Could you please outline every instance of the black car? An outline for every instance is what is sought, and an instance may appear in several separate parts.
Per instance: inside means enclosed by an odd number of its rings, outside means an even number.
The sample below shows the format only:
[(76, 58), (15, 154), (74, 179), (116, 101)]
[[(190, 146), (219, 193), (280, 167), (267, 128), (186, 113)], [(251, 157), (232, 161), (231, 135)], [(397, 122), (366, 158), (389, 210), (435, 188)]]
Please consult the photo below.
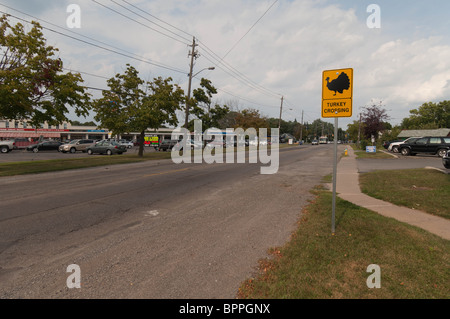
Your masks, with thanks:
[(448, 151), (447, 151), (445, 155), (442, 158), (443, 166), (448, 169), (450, 169), (450, 150)]
[(443, 157), (450, 148), (450, 137), (425, 137), (417, 139), (411, 142), (405, 143), (399, 145), (399, 152), (405, 156), (410, 155), (414, 155), (418, 153), (430, 154), (434, 154)]
[(29, 151), (33, 151), (35, 153), (40, 152), (38, 151), (54, 150), (58, 151), (59, 150), (59, 146), (63, 144), (62, 143), (58, 141), (44, 141), (37, 144), (30, 145), (26, 148), (28, 152)]
[(178, 142), (178, 140), (165, 140), (161, 141), (160, 145), (155, 147), (156, 150), (159, 151), (168, 151), (172, 149)]

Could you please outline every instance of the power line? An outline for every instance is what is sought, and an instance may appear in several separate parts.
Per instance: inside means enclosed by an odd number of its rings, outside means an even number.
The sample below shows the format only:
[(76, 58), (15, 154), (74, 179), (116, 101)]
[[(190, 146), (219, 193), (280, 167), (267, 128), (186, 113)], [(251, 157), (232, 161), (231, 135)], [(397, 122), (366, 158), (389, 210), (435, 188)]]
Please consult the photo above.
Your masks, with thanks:
[[(113, 0), (109, 0), (112, 2), (130, 12), (157, 26), (170, 33), (181, 38), (182, 39), (188, 42), (190, 41), (190, 40), (172, 31), (167, 28), (160, 25), (161, 24), (156, 23), (145, 17), (129, 9)], [(128, 1), (122, 1), (124, 2), (136, 9), (141, 11), (157, 19), (157, 18), (150, 14), (127, 2)], [(184, 32), (182, 32), (186, 34), (188, 33)], [(172, 27), (174, 26), (169, 25)]]
[[(268, 93), (279, 98), (281, 94), (276, 93), (258, 84), (247, 77), (228, 64), (222, 60), (226, 57), (221, 58), (210, 49), (203, 43), (201, 43), (205, 50), (208, 55), (214, 60), (219, 62), (215, 62), (208, 59), (208, 60), (216, 65), (223, 64), (225, 68), (235, 75), (233, 75), (221, 68), (225, 72), (229, 75), (254, 89), (258, 90), (263, 93)], [(175, 29), (188, 35), (193, 37), (193, 36), (177, 27), (162, 20), (144, 10), (141, 9), (125, 0), (122, 0), (123, 2), (144, 13), (161, 22), (166, 24)], [(113, 0), (109, 0), (112, 2), (127, 10), (152, 23), (175, 35), (180, 37), (187, 41), (187, 39), (165, 28), (154, 22), (119, 4)], [(242, 40), (253, 28), (267, 13), (275, 4), (279, 0), (276, 0), (256, 22), (252, 26), (241, 39)], [(244, 79), (243, 81), (239, 79), (238, 78)], [(91, 0), (97, 3), (97, 1)], [(227, 54), (232, 51), (230, 50)], [(133, 19), (133, 21), (138, 22)]]
[(222, 60), (225, 59), (225, 58), (240, 42), (256, 25), (270, 10), (278, 1), (279, 0), (275, 0), (272, 4), (264, 13), (249, 29), (232, 47), (222, 58)]
[(94, 87), (86, 86), (81, 86), (87, 89), (93, 90), (104, 91), (111, 91), (108, 89), (103, 89)]
[[(256, 86), (251, 83), (240, 78), (232, 74), (220, 66), (216, 66), (219, 68), (227, 74), (232, 77), (249, 87), (260, 92), (261, 93), (271, 97), (273, 97), (273, 95), (269, 94), (265, 91)], [(204, 56), (205, 58), (206, 59), (211, 62), (214, 63), (211, 59), (206, 56)]]
[(256, 105), (264, 107), (275, 108), (279, 108), (279, 106), (273, 105), (262, 104), (262, 103), (250, 100), (251, 99), (245, 98), (243, 97), (233, 93), (231, 93), (221, 88), (215, 88), (219, 91), (221, 91), (229, 95), (239, 99), (250, 103)]
[[(255, 82), (239, 71), (224, 61), (216, 54), (203, 43), (199, 41), (204, 48), (207, 55), (209, 56), (214, 60), (219, 62), (215, 62), (205, 57), (205, 58), (211, 62), (217, 67), (221, 69), (229, 75), (244, 84), (269, 96), (275, 97), (279, 98), (282, 95), (271, 90), (266, 88)], [(231, 74), (220, 67), (220, 63), (228, 70), (234, 74)]]
[(84, 74), (95, 77), (99, 78), (106, 79), (108, 80), (109, 78), (105, 76), (98, 75), (87, 72), (79, 71), (68, 68), (64, 68), (63, 66), (62, 70), (63, 69), (70, 72), (74, 72), (82, 74)]
[[(167, 66), (163, 64), (144, 59), (145, 58), (138, 58), (133, 56), (129, 54), (122, 53), (115, 50), (86, 41), (53, 29), (47, 27), (41, 26), (42, 28), (55, 33), (72, 39), (92, 46), (102, 49), (106, 51), (120, 55), (141, 62), (162, 68), (179, 73), (186, 73), (184, 70), (176, 69), (173, 67)], [(31, 22), (8, 13), (0, 10), (1, 13), (7, 14), (12, 17), (18, 20), (31, 24)]]
[(183, 33), (187, 35), (191, 38), (191, 37), (195, 37), (191, 34), (190, 34), (183, 30), (177, 27), (172, 25), (173, 24), (168, 23), (161, 19), (151, 14), (132, 4), (125, 0), (121, 0), (124, 2), (138, 10), (146, 14), (163, 23)]
[[(267, 95), (267, 93), (278, 98), (282, 95), (264, 87), (257, 83), (253, 81), (243, 74), (232, 67), (224, 61), (226, 57), (250, 32), (278, 1), (279, 0), (275, 0), (272, 4), (263, 14), (248, 30), (232, 47), (223, 57), (220, 57), (216, 54), (203, 43), (199, 41), (205, 48), (207, 52), (208, 51), (212, 53), (212, 58), (218, 61), (215, 66), (219, 67), (220, 64), (222, 64), (233, 73), (238, 77), (231, 75), (234, 78), (254, 89)], [(230, 73), (226, 72), (226, 73), (230, 75)]]
[[(119, 15), (128, 19), (145, 27), (151, 30), (167, 37), (171, 39), (181, 43), (187, 45), (187, 43), (180, 40), (164, 33), (151, 27), (136, 20), (114, 9), (95, 0), (90, 0), (95, 3), (109, 10), (114, 12)], [(118, 5), (124, 8), (129, 11), (131, 10), (127, 9), (121, 5), (119, 3)], [(113, 2), (117, 4), (116, 2), (112, 1)], [(132, 11), (131, 11), (131, 12), (135, 13)]]
[[(1, 5), (37, 20), (42, 21), (48, 24), (59, 28), (95, 42), (114, 48), (115, 50), (86, 41), (66, 34), (47, 27), (42, 26), (42, 28), (61, 35), (89, 45), (135, 60), (173, 71), (179, 73), (186, 74), (185, 70), (176, 69), (172, 67), (164, 65), (160, 63), (150, 61), (133, 53), (113, 46), (103, 42), (63, 28), (50, 22), (44, 20), (30, 15), (21, 11), (0, 3)], [(216, 54), (204, 44), (202, 42), (202, 47), (206, 48), (205, 50), (206, 54), (223, 65), (225, 69), (229, 70), (230, 72), (224, 70), (227, 74), (256, 90), (269, 96), (281, 96), (281, 95), (261, 86), (244, 75), (225, 62)], [(279, 107), (274, 105), (266, 105), (259, 103), (219, 88), (217, 89), (238, 99), (254, 104), (265, 107)], [(107, 77), (98, 75), (91, 73), (79, 71), (74, 71), (76, 72), (100, 78), (107, 79)], [(19, 20), (30, 24), (31, 22), (10, 14), (6, 12), (0, 11), (9, 15)], [(85, 87), (94, 90), (107, 91), (107, 90), (91, 87)], [(124, 2), (140, 10), (140, 9), (124, 0), (121, 0)], [(272, 5), (264, 14), (265, 15), (278, 0), (276, 0)], [(263, 18), (261, 17), (246, 34)], [(210, 62), (215, 63), (211, 59), (207, 58)], [(103, 6), (105, 6), (93, 0), (91, 0)], [(122, 51), (128, 54), (125, 54), (117, 51)], [(162, 20), (158, 19), (164, 23), (168, 24)], [(172, 27), (181, 30), (169, 24)]]

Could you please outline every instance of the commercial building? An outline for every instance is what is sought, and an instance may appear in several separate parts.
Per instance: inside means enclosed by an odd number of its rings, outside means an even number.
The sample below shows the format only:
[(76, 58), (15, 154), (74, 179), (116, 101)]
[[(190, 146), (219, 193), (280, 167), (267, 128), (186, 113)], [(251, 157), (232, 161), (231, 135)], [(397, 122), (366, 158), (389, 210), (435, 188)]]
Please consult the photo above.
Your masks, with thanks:
[[(0, 140), (11, 139), (18, 139), (22, 141), (26, 144), (26, 141), (30, 142), (34, 142), (40, 139), (50, 139), (64, 141), (78, 139), (89, 139), (100, 140), (114, 137), (107, 129), (98, 128), (97, 126), (77, 126), (73, 125), (68, 121), (56, 126), (45, 123), (37, 127), (31, 125), (25, 121), (0, 120)], [(156, 136), (158, 141), (166, 139), (170, 139), (173, 129), (167, 128), (161, 128), (157, 130), (147, 130), (146, 135), (147, 139), (156, 138)], [(133, 132), (115, 136), (119, 139), (124, 139), (136, 142), (140, 134), (141, 133)]]
[(431, 137), (450, 137), (450, 129), (448, 128), (442, 128), (440, 129), (435, 129), (415, 130), (402, 130), (398, 136), (398, 138), (406, 138), (404, 139), (411, 137), (426, 137), (424, 136)]

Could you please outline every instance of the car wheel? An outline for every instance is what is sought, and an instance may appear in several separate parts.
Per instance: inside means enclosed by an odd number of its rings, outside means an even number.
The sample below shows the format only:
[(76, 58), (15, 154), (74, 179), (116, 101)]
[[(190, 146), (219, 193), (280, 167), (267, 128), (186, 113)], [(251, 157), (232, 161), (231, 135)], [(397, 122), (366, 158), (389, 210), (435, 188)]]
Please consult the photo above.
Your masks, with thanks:
[(438, 149), (437, 155), (440, 157), (444, 157), (446, 154), (447, 150), (445, 149), (440, 149), (439, 151)]
[(399, 151), (398, 146), (394, 146), (392, 149), (392, 150), (394, 153), (398, 153)]
[(33, 150), (34, 153), (38, 153), (39, 151), (39, 150), (36, 146)]
[(0, 152), (3, 153), (8, 153), (9, 152), (9, 148), (7, 146), (3, 146), (0, 148)]
[(106, 152), (107, 155), (112, 155), (112, 152), (109, 148)]
[(87, 152), (90, 156), (91, 155), (93, 154), (93, 151), (90, 149), (88, 149)]
[(70, 154), (71, 152), (72, 154), (76, 152), (76, 149), (75, 148), (71, 148), (70, 150)]
[(406, 148), (402, 148), (404, 149), (401, 149), (401, 154), (405, 156), (406, 156), (410, 155), (411, 151), (410, 153), (410, 149)]

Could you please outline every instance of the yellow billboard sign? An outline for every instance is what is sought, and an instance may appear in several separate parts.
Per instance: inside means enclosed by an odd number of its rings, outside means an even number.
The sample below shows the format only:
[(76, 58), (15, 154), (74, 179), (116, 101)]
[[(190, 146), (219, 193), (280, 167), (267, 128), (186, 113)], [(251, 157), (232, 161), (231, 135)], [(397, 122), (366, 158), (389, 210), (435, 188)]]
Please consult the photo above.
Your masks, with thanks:
[(351, 117), (352, 115), (353, 82), (353, 68), (348, 68), (346, 69), (328, 70), (323, 72), (322, 83), (322, 117)]

